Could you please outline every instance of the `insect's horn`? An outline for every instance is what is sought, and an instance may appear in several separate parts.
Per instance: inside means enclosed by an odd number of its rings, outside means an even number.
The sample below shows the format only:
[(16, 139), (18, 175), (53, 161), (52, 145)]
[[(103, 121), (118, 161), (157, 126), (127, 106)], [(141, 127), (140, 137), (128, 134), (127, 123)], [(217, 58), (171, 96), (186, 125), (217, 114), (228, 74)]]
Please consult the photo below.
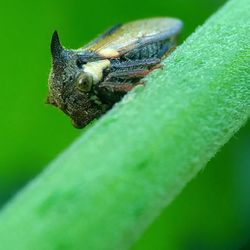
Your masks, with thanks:
[(55, 30), (52, 36), (51, 43), (51, 52), (53, 60), (57, 60), (61, 58), (63, 50), (64, 50), (61, 44), (59, 38), (57, 30), (56, 32)]

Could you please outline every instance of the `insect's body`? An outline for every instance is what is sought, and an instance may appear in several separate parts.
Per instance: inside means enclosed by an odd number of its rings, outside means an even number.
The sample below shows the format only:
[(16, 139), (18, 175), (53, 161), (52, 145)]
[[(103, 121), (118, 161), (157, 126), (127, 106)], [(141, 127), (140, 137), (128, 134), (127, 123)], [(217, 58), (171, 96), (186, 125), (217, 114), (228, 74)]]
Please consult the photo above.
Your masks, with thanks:
[(155, 18), (132, 22), (124, 25), (118, 25), (108, 31), (85, 47), (75, 50), (66, 50), (61, 47), (57, 33), (55, 32), (52, 39), (51, 47), (53, 59), (53, 66), (49, 82), (49, 87), (50, 93), (48, 98), (48, 102), (58, 107), (71, 117), (74, 125), (77, 127), (83, 127), (93, 119), (101, 115), (111, 108), (113, 104), (120, 100), (122, 96), (138, 84), (142, 84), (141, 79), (155, 68), (159, 67), (161, 60), (176, 46), (176, 38), (181, 28), (181, 21), (171, 18)]

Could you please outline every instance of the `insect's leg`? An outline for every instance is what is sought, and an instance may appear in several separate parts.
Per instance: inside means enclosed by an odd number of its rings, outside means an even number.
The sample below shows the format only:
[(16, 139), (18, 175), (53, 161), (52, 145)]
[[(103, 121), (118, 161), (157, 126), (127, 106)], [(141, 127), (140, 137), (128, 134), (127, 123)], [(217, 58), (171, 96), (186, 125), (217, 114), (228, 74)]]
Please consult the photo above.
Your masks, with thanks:
[[(98, 96), (103, 102), (108, 103), (114, 104), (114, 103), (119, 101), (126, 93), (132, 89), (137, 85), (142, 85), (144, 84), (142, 80), (139, 80), (144, 77), (153, 70), (158, 67), (162, 67), (159, 63), (148, 69), (148, 67), (140, 68), (136, 68), (126, 67), (119, 70), (114, 71), (108, 74), (108, 75), (104, 80), (104, 82), (102, 82), (96, 86), (95, 90)], [(144, 66), (145, 64), (145, 59), (144, 61)]]
[(162, 60), (163, 60), (167, 57), (176, 49), (176, 45), (172, 47), (164, 54), (163, 53)]
[(98, 88), (102, 89), (106, 88), (105, 89), (111, 92), (127, 92), (131, 90), (136, 86), (139, 85), (143, 85), (143, 83), (142, 82), (134, 83), (125, 82), (125, 83), (106, 82), (101, 83), (98, 87)]
[[(105, 82), (109, 82), (109, 81), (113, 82), (110, 80), (114, 78), (117, 79), (122, 79), (127, 80), (125, 79), (141, 78), (145, 77), (148, 73), (152, 71), (153, 70), (145, 69), (136, 69), (124, 68), (123, 70), (119, 70), (109, 73), (107, 77), (105, 78)], [(121, 84), (120, 82), (119, 84)]]
[(111, 70), (122, 70), (124, 69), (142, 67), (147, 68), (151, 67), (160, 63), (161, 59), (157, 58), (151, 58), (149, 59), (145, 59), (130, 61), (125, 61), (121, 62), (119, 61), (115, 61), (111, 63)]
[(112, 104), (112, 105), (117, 102), (128, 92), (138, 85), (143, 85), (143, 82), (132, 83), (126, 82), (123, 83), (119, 82), (102, 82), (101, 85), (100, 83), (96, 89), (96, 90), (98, 97), (105, 103)]

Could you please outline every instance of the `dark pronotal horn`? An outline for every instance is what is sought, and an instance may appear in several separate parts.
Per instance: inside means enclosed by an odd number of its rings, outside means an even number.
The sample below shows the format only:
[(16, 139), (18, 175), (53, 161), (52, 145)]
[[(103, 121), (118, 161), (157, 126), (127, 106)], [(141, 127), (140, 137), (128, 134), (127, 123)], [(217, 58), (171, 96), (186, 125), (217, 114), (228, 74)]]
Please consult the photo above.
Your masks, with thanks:
[(52, 36), (51, 43), (51, 52), (53, 59), (57, 58), (59, 59), (61, 54), (63, 50), (63, 48), (61, 44), (59, 38), (57, 30), (56, 32), (55, 30)]

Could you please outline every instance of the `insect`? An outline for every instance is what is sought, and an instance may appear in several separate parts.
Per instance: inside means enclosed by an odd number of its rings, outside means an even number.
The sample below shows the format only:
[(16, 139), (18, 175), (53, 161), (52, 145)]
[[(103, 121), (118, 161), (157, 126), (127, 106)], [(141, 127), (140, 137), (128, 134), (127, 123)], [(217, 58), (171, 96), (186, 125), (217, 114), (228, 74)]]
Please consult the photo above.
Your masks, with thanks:
[(52, 66), (49, 78), (49, 94), (46, 102), (59, 108), (70, 117), (74, 126), (81, 129), (94, 119), (99, 117), (107, 111), (129, 91), (138, 84), (143, 84), (142, 79), (151, 71), (160, 66), (161, 60), (167, 56), (175, 47), (177, 38), (182, 26), (182, 22), (174, 18), (149, 18), (151, 19), (138, 20), (122, 25), (117, 25), (113, 27), (82, 48), (75, 50), (65, 49), (61, 44), (56, 30), (53, 34), (51, 42)]

